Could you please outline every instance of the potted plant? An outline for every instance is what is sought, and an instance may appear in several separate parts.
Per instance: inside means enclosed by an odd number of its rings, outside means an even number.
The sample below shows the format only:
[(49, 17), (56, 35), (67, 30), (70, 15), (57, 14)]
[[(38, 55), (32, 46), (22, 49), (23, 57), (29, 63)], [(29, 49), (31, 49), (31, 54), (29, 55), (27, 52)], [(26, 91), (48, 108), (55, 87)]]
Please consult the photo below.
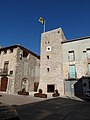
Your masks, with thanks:
[(26, 92), (24, 87), (22, 90), (17, 93), (20, 95), (29, 95), (29, 92)]
[(60, 92), (59, 94), (57, 88), (54, 93), (51, 95), (54, 97), (60, 96)]
[(39, 93), (42, 93), (42, 89), (39, 89)]
[(47, 95), (42, 93), (42, 89), (39, 89), (39, 92), (34, 94), (34, 97), (47, 98)]

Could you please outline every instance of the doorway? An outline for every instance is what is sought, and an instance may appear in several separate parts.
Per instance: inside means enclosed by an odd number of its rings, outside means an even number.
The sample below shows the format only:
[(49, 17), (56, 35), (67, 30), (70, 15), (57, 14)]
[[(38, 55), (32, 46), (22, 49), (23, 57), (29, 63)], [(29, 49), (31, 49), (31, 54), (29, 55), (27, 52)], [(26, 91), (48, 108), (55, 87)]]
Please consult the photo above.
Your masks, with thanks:
[(54, 92), (55, 90), (55, 85), (47, 85), (47, 92)]
[(71, 82), (71, 80), (67, 80), (66, 82), (65, 80), (65, 95), (73, 95), (74, 96), (76, 91), (75, 88), (75, 84), (78, 82), (76, 80), (72, 80)]
[(8, 78), (7, 77), (3, 77), (2, 76), (1, 81), (0, 91), (6, 91), (8, 82)]
[(34, 82), (34, 92), (37, 92), (38, 87), (39, 83), (40, 82)]

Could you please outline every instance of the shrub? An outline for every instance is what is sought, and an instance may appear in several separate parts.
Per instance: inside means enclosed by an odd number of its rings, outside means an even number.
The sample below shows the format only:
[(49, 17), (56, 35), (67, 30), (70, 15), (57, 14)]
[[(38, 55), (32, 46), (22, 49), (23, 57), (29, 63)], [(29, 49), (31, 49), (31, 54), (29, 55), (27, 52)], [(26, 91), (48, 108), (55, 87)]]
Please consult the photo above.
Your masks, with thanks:
[(52, 95), (53, 97), (57, 97), (60, 96), (60, 92), (59, 94), (57, 88), (54, 93)]
[(23, 88), (22, 91), (18, 91), (18, 94), (21, 95), (29, 95), (29, 92), (27, 92), (26, 93), (25, 88)]
[(39, 89), (39, 93), (42, 93), (42, 89)]
[(23, 87), (22, 92), (25, 92), (25, 88), (24, 89)]
[(55, 93), (58, 93), (58, 90), (56, 88)]

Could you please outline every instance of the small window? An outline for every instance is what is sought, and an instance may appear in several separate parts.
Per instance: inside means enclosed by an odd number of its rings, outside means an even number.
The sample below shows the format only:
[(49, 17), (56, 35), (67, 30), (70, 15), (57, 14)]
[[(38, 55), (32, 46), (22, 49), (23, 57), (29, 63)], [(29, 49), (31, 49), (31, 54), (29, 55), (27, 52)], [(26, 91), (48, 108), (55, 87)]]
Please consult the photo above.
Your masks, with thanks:
[(47, 56), (47, 59), (49, 59), (49, 56)]
[(4, 50), (4, 54), (8, 53), (7, 52), (7, 50)]
[(7, 70), (8, 70), (9, 61), (5, 61), (4, 64), (4, 69)]
[(83, 52), (84, 53), (86, 53), (85, 49)]
[(47, 49), (50, 50), (50, 48)]
[(75, 56), (74, 51), (69, 51), (68, 53), (68, 57), (69, 61), (74, 61), (75, 60)]
[(47, 49), (47, 51), (51, 51), (51, 46), (48, 46)]
[(10, 49), (10, 53), (13, 53), (13, 49)]
[(75, 65), (69, 65), (69, 78), (76, 78), (76, 70)]
[(28, 54), (26, 51), (23, 51), (23, 58), (27, 58)]
[(13, 74), (13, 70), (11, 70), (10, 73), (11, 76)]
[(47, 68), (47, 72), (49, 72), (49, 68)]

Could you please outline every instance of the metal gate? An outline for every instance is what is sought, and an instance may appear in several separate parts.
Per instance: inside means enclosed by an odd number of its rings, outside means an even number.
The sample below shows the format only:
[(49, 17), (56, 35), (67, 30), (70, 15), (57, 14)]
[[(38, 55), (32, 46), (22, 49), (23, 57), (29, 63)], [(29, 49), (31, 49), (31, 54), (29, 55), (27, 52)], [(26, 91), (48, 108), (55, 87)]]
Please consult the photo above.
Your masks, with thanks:
[(74, 87), (77, 81), (75, 80), (71, 80), (73, 81), (65, 81), (65, 95), (73, 95), (74, 97), (75, 93), (75, 88)]

